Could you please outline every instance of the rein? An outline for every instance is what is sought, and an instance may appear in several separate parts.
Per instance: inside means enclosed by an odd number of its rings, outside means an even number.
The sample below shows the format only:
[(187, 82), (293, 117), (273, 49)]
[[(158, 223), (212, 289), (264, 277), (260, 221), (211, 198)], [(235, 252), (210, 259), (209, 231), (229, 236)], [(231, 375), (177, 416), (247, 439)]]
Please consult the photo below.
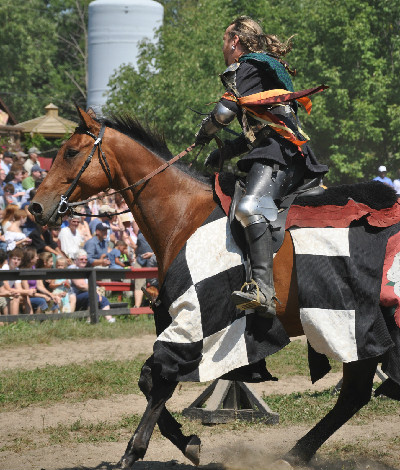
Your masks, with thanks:
[[(101, 165), (108, 179), (111, 188), (112, 185), (112, 175), (105, 155), (101, 147), (102, 140), (105, 132), (106, 127), (103, 123), (98, 136), (97, 136), (86, 130), (85, 133), (93, 138), (95, 142), (91, 151), (82, 167), (67, 190), (66, 193), (60, 196), (60, 201), (57, 210), (58, 213), (61, 217), (69, 211), (75, 215), (85, 215), (91, 217), (97, 217), (97, 215), (77, 213), (72, 209), (77, 206), (84, 205), (89, 202), (100, 198), (100, 196), (73, 203), (69, 203), (69, 198), (77, 186), (80, 178), (90, 163), (97, 148), (99, 149), (99, 157)], [(118, 193), (122, 193), (126, 191), (134, 188), (148, 181), (156, 175), (162, 172), (181, 158), (193, 150), (196, 144), (194, 143), (183, 151), (138, 181), (124, 188), (111, 193), (110, 196)], [(112, 216), (130, 212), (130, 209), (124, 211), (113, 213)], [(110, 217), (110, 214), (106, 213), (103, 215)]]

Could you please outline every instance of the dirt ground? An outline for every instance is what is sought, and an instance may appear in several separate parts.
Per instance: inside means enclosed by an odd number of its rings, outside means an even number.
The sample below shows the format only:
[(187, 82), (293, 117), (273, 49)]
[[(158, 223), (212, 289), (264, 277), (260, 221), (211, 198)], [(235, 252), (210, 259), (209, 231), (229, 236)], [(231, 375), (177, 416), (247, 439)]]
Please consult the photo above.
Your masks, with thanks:
[[(131, 413), (142, 414), (145, 407), (145, 400), (143, 396), (133, 394), (126, 396), (111, 396), (107, 399), (102, 399), (70, 404), (62, 403), (45, 407), (31, 406), (16, 412), (0, 412), (0, 448), (20, 442), (18, 453), (7, 449), (0, 452), (0, 470), (110, 470), (114, 468), (124, 451), (129, 438), (128, 434), (116, 442), (82, 443), (70, 443), (63, 445), (50, 445), (42, 440), (41, 431), (46, 427), (71, 424), (79, 420), (84, 423), (117, 422), (123, 417)], [(226, 470), (278, 470), (277, 464), (273, 462), (291, 448), (299, 438), (309, 430), (309, 426), (290, 426), (277, 425), (237, 430), (234, 425), (228, 430), (218, 430), (218, 426), (207, 427), (202, 433), (201, 469)], [(357, 469), (388, 470), (400, 469), (400, 416), (392, 416), (358, 425), (346, 424), (324, 446), (307, 468), (317, 470)], [(2, 356), (8, 359), (0, 362), (0, 369), (11, 368), (31, 369), (49, 364), (60, 365), (103, 359), (131, 359), (138, 354), (150, 354), (155, 337), (148, 335), (134, 340), (126, 339), (77, 342), (63, 342), (53, 345), (2, 349)], [(152, 439), (144, 461), (137, 462), (134, 467), (139, 470), (188, 470), (194, 467), (173, 445), (158, 435)], [(300, 376), (285, 377), (276, 382), (268, 382), (254, 386), (259, 395), (310, 390), (323, 390), (337, 383), (341, 374), (330, 374), (313, 386), (308, 378)], [(198, 397), (206, 385), (189, 383), (181, 385), (167, 405), (173, 411), (181, 411)], [(335, 458), (335, 445), (360, 450), (350, 451), (346, 459)], [(37, 444), (24, 447), (23, 439), (28, 435)], [(364, 457), (362, 449), (368, 448), (373, 459)]]

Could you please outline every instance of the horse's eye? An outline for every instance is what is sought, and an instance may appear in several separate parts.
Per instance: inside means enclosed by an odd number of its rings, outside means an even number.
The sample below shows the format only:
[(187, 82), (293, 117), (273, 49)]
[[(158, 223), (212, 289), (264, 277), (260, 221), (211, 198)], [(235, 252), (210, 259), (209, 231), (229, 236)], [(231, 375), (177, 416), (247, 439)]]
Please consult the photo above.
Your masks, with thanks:
[(68, 148), (65, 152), (64, 156), (66, 157), (64, 158), (72, 158), (76, 156), (79, 152), (80, 151), (70, 148)]

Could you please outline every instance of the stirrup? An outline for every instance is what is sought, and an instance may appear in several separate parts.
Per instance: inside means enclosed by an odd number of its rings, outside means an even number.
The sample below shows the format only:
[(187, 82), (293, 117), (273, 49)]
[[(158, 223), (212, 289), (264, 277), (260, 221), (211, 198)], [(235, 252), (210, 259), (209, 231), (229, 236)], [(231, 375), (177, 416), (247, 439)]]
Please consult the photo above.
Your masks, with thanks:
[[(256, 308), (263, 307), (260, 301), (260, 290), (257, 282), (252, 279), (251, 278), (250, 282), (246, 282), (241, 286), (240, 292), (245, 294), (244, 290), (249, 286), (254, 285), (256, 288), (256, 299), (250, 300), (243, 297), (240, 299), (236, 298), (239, 296), (234, 296), (235, 293), (233, 293), (234, 299), (236, 306), (239, 310), (256, 309)], [(238, 303), (235, 302), (238, 301)]]

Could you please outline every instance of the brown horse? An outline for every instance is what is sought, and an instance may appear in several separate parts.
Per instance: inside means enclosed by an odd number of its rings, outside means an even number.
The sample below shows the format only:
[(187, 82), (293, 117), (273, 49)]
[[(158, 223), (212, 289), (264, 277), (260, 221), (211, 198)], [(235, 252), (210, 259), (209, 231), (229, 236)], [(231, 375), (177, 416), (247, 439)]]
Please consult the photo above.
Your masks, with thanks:
[[(91, 114), (79, 110), (81, 124), (59, 151), (53, 165), (29, 207), (39, 224), (59, 225), (61, 214), (68, 210), (68, 203), (86, 199), (110, 187), (119, 190), (140, 181), (163, 165), (170, 154), (163, 140), (143, 128), (136, 121), (118, 118), (113, 121), (100, 122)], [(159, 280), (162, 284), (169, 266), (187, 240), (212, 212), (216, 205), (210, 185), (174, 166), (170, 166), (146, 181), (122, 193), (140, 228), (157, 256), (159, 268)], [(144, 458), (156, 422), (163, 435), (179, 448), (193, 463), (198, 464), (200, 456), (200, 440), (195, 436), (183, 436), (179, 425), (165, 407), (177, 384), (158, 375), (150, 360), (143, 366), (139, 384), (149, 403), (140, 423), (129, 443), (120, 464), (122, 468), (129, 468), (139, 459)], [(285, 459), (293, 463), (309, 461), (322, 444), (370, 400), (374, 374), (379, 361), (377, 358), (343, 364), (343, 383), (337, 403), (329, 413), (289, 451)], [(299, 314), (297, 284), (294, 267), (294, 252), (291, 237), (287, 233), (284, 242), (274, 261), (274, 277), (277, 295), (281, 302), (277, 307), (277, 314), (289, 336), (294, 337), (303, 334)], [(101, 136), (101, 149), (97, 148)]]

